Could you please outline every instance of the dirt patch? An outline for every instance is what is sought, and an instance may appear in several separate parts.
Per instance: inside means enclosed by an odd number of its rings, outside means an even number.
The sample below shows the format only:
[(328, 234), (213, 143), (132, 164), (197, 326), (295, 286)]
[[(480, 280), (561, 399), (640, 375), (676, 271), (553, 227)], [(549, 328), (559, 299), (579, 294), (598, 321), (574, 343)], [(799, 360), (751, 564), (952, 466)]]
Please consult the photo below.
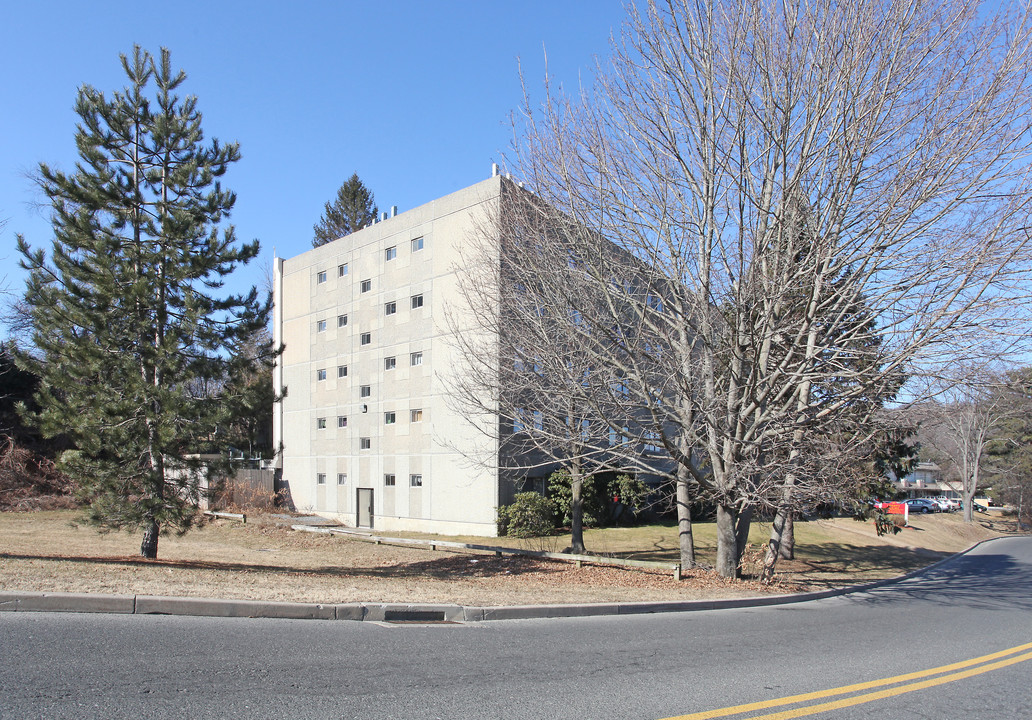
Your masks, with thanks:
[[(340, 537), (295, 532), (267, 517), (252, 518), (246, 525), (224, 521), (212, 522), (181, 537), (162, 537), (157, 561), (138, 558), (139, 536), (122, 533), (99, 534), (92, 528), (72, 526), (73, 512), (0, 513), (0, 588), (11, 590), (139, 594), (317, 602), (423, 602), (494, 605), (686, 600), (744, 596), (830, 587), (897, 575), (967, 547), (977, 540), (1004, 532), (1006, 528), (960, 527), (953, 517), (933, 516), (896, 538), (913, 545), (885, 542), (850, 519), (799, 524), (797, 560), (783, 562), (777, 583), (768, 587), (751, 580), (726, 580), (703, 570), (688, 571), (679, 583), (667, 572), (585, 565), (578, 569), (571, 564), (519, 556), (462, 553), (364, 542)], [(651, 558), (676, 560), (676, 534), (664, 526), (623, 531), (592, 531), (588, 544), (623, 556), (636, 554), (626, 546), (632, 542)], [(710, 549), (705, 523), (695, 530), (704, 562)], [(764, 530), (759, 526), (756, 553)]]

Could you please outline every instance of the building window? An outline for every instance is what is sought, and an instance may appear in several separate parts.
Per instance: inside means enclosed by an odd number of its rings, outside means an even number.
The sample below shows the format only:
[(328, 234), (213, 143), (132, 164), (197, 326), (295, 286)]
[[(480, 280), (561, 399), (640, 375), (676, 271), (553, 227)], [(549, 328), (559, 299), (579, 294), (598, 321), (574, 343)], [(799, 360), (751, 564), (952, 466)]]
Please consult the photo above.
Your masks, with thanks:
[(385, 257), (386, 261), (391, 261), (397, 257), (397, 246), (393, 246), (386, 249), (385, 253)]
[(348, 365), (340, 365), (337, 369), (337, 378), (343, 378), (348, 376)]
[(369, 292), (371, 289), (371, 279), (361, 280), (361, 293)]
[(327, 320), (318, 320), (317, 323), (317, 331), (322, 332), (326, 331), (327, 327)]
[(319, 271), (317, 274), (317, 283), (321, 284), (327, 282), (327, 271)]
[(347, 481), (347, 473), (337, 473), (337, 485), (346, 485)]
[(396, 486), (396, 478), (395, 474), (384, 474), (384, 486)]
[(361, 437), (360, 440), (360, 449), (367, 450), (371, 448), (371, 439), (368, 437)]
[(396, 314), (397, 310), (397, 303), (393, 301), (385, 304), (385, 315), (391, 315)]
[(410, 358), (410, 365), (415, 366), (422, 365), (423, 361), (423, 353), (420, 351), (411, 353)]
[(525, 427), (523, 419), (524, 410), (520, 409), (516, 409), (513, 415), (512, 421), (513, 433), (516, 434), (523, 432)]
[(320, 429), (325, 429), (327, 425), (325, 417), (320, 417), (318, 418), (317, 419), (317, 428)]
[(337, 428), (346, 428), (348, 425), (348, 420), (347, 416), (337, 416)]
[(360, 339), (360, 345), (367, 345), (371, 343), (371, 333), (362, 333)]
[(320, 485), (325, 485), (326, 481), (326, 474), (324, 473), (318, 473), (317, 476), (317, 484)]
[(342, 314), (337, 317), (337, 324), (338, 328), (347, 326), (348, 322), (348, 314)]
[(396, 365), (396, 357), (387, 357), (384, 362), (385, 370), (391, 370), (395, 369)]
[(416, 238), (411, 241), (411, 251), (416, 252), (422, 250), (424, 246), (424, 239), (421, 235), (420, 237)]
[(392, 411), (390, 412), (384, 412), (384, 423), (387, 425), (392, 425), (396, 423), (396, 413)]
[(343, 277), (348, 275), (348, 265), (349, 264), (345, 263), (338, 266), (338, 277)]
[(323, 381), (327, 379), (327, 373), (326, 369), (317, 369), (317, 381)]
[(422, 474), (411, 474), (410, 477), (410, 487), (422, 487)]
[(371, 397), (371, 385), (361, 385), (360, 388), (360, 397)]
[(410, 412), (410, 422), (421, 422), (423, 419), (423, 409), (412, 409)]
[(411, 296), (411, 308), (415, 309), (423, 307), (424, 302), (422, 293), (417, 295)]

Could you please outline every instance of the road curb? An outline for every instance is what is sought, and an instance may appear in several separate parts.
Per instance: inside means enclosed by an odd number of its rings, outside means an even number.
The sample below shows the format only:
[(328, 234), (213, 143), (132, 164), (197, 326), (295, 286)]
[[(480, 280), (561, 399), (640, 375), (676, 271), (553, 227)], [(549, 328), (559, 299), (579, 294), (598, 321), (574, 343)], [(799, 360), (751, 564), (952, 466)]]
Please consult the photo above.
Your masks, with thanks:
[(467, 606), (455, 604), (389, 603), (303, 603), (133, 595), (112, 595), (46, 592), (0, 591), (0, 612), (51, 612), (170, 615), (185, 616), (367, 621), (397, 623), (472, 622), (503, 620), (587, 617), (702, 611), (792, 604), (862, 592), (908, 579), (967, 553), (981, 545), (1002, 538), (991, 538), (975, 544), (963, 551), (933, 564), (902, 575), (859, 585), (814, 592), (706, 600), (549, 605), (495, 606)]

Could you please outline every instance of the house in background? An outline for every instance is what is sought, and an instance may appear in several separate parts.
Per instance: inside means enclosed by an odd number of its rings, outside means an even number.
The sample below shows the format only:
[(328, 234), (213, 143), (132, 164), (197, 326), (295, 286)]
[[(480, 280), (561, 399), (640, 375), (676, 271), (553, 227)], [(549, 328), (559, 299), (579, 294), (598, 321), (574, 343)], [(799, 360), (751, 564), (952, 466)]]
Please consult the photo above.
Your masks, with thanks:
[(350, 235), (289, 259), (274, 260), (274, 342), (284, 348), (274, 370), (274, 385), (285, 393), (274, 409), (274, 443), (281, 448), (278, 464), (294, 507), (336, 519), (345, 525), (390, 530), (495, 536), (496, 508), (510, 500), (515, 482), (499, 470), (499, 442), (481, 432), (449, 402), (447, 378), (464, 366), (448, 330), (474, 311), (464, 306), (456, 268), (463, 262), (463, 253), (484, 246), (474, 240), (496, 216), (508, 180), (495, 172), (491, 178), (404, 213), (396, 213)]
[(962, 494), (959, 482), (947, 480), (943, 477), (943, 470), (934, 462), (919, 462), (911, 473), (900, 478), (894, 477), (890, 478), (899, 491), (906, 494), (907, 498), (915, 498), (939, 496), (962, 499)]

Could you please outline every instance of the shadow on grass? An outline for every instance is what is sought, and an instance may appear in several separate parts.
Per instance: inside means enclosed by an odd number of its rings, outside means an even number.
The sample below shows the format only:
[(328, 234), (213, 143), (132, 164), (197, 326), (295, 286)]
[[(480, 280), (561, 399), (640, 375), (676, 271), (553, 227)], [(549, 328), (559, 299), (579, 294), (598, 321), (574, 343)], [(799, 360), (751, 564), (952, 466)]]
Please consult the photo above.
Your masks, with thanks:
[(210, 561), (172, 560), (120, 557), (65, 556), (0, 553), (0, 559), (79, 563), (102, 566), (107, 565), (146, 568), (171, 568), (187, 570), (273, 574), (297, 576), (358, 577), (391, 579), (408, 578), (431, 578), (441, 580), (464, 580), (477, 577), (514, 576), (531, 574), (544, 575), (559, 573), (573, 567), (563, 562), (519, 556), (467, 555), (451, 555), (413, 563), (399, 563), (377, 567), (341, 567), (337, 566), (301, 567)]

